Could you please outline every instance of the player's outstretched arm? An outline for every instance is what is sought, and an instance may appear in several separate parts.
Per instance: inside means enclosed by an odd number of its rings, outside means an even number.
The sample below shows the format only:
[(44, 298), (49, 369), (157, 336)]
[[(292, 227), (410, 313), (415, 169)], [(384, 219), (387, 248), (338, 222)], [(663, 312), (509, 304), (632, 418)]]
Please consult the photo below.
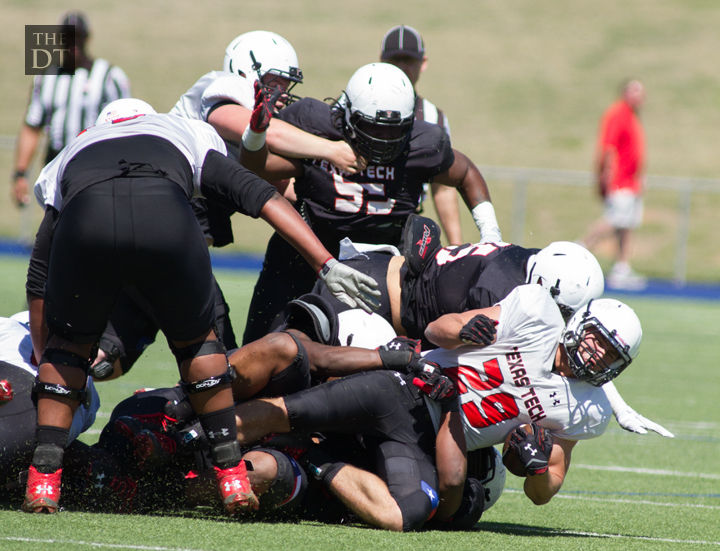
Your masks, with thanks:
[(497, 221), (487, 185), (481, 173), (475, 165), (466, 155), (454, 149), (455, 160), (447, 171), (436, 176), (432, 182), (455, 187), (457, 188), (472, 215), (476, 225), (481, 233), (481, 242), (498, 242), (502, 241), (501, 233)]
[(260, 213), (261, 217), (273, 226), (276, 231), (300, 253), (326, 284), (333, 295), (341, 301), (353, 307), (358, 307), (368, 311), (376, 309), (379, 305), (378, 299), (380, 295), (377, 282), (373, 278), (339, 262), (331, 255), (298, 213), (286, 199), (276, 193), (272, 198), (265, 203)]
[(645, 434), (650, 430), (655, 432), (664, 437), (674, 438), (674, 434), (659, 424), (652, 421), (641, 415), (628, 405), (619, 393), (613, 382), (609, 381), (602, 386), (603, 389), (612, 407), (616, 419), (619, 425), (624, 429), (628, 431), (640, 434)]

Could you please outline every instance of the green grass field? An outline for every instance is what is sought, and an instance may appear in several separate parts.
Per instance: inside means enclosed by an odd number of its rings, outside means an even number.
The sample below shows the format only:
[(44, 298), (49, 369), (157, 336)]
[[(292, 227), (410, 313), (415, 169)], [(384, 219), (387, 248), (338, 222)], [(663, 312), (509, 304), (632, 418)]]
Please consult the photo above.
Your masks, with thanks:
[[(682, 177), (717, 178), (717, 133), (720, 123), (717, 53), (720, 49), (720, 4), (714, 0), (553, 0), (475, 0), (388, 2), (377, 0), (349, 3), (327, 0), (249, 3), (230, 1), (157, 0), (145, 3), (78, 0), (71, 5), (87, 12), (94, 32), (89, 49), (126, 69), (136, 95), (167, 111), (201, 73), (220, 67), (225, 46), (236, 34), (257, 28), (277, 31), (297, 48), (306, 81), (297, 92), (320, 98), (337, 95), (358, 66), (376, 60), (382, 35), (392, 24), (407, 23), (422, 30), (431, 62), (417, 89), (445, 110), (452, 124), (453, 144), (480, 165), (589, 171), (598, 117), (614, 97), (619, 81), (632, 75), (643, 79), (649, 92), (643, 115), (648, 139), (648, 174)], [(521, 494), (521, 479), (509, 476), (505, 493), (471, 533), (392, 534), (357, 526), (327, 526), (311, 523), (244, 523), (190, 512), (186, 515), (144, 516), (67, 513), (38, 518), (0, 507), (0, 549), (28, 551), (40, 549), (223, 550), (453, 549), (608, 550), (691, 550), (720, 548), (720, 468), (719, 347), (720, 303), (634, 298), (626, 299), (643, 321), (645, 335), (640, 357), (616, 384), (635, 409), (676, 433), (676, 439), (628, 434), (613, 423), (605, 436), (578, 445), (562, 492), (548, 505), (536, 508)], [(0, 136), (15, 136), (23, 117), (30, 81), (23, 71), (24, 24), (54, 24), (65, 7), (51, 0), (0, 0), (3, 28), (0, 38)], [(568, 187), (550, 181), (533, 183), (528, 190), (528, 215), (520, 242), (527, 246), (542, 246), (553, 239), (577, 239), (601, 209), (589, 187)], [(653, 277), (672, 276), (680, 196), (674, 191), (652, 190), (646, 196), (646, 220), (637, 237), (636, 268)], [(694, 193), (690, 203), (688, 279), (720, 282), (720, 250), (716, 239), (720, 193)], [(115, 403), (139, 387), (172, 385), (177, 378), (175, 363), (164, 342), (157, 342), (126, 377), (99, 387), (103, 405), (96, 425), (82, 439), (93, 442)], [(0, 316), (24, 309), (25, 259), (0, 257)], [(222, 271), (216, 274), (231, 306), (235, 332), (241, 334), (255, 274)], [(42, 214), (37, 206), (19, 213), (0, 192), (0, 237), (32, 237)], [(488, 180), (505, 238), (514, 225), (516, 190), (512, 181)], [(263, 223), (235, 216), (236, 250), (262, 252), (270, 232)], [(12, 148), (0, 146), (0, 180), (12, 173)], [(464, 235), (469, 241), (475, 234), (469, 214), (463, 213)], [(597, 252), (605, 268), (613, 252), (608, 247)]]
[[(0, 548), (11, 550), (46, 549), (80, 550), (93, 548), (159, 550), (295, 549), (299, 550), (378, 549), (414, 550), (435, 548), (459, 550), (472, 549), (605, 550), (658, 550), (711, 549), (720, 546), (720, 466), (717, 459), (720, 453), (720, 410), (716, 407), (719, 384), (717, 327), (720, 323), (720, 303), (626, 298), (644, 323), (644, 338), (639, 359), (616, 381), (621, 393), (640, 412), (676, 433), (675, 439), (665, 439), (653, 434), (641, 436), (624, 432), (613, 422), (603, 437), (578, 444), (573, 455), (573, 464), (562, 491), (547, 506), (535, 507), (522, 493), (521, 479), (509, 475), (504, 494), (472, 532), (393, 534), (358, 526), (329, 526), (313, 523), (246, 523), (205, 515), (202, 511), (154, 516), (86, 514), (67, 512), (51, 517), (34, 517), (11, 509), (0, 509)], [(176, 380), (176, 367), (164, 341), (153, 344), (130, 373), (117, 381), (99, 385), (102, 407), (95, 426), (82, 437), (87, 443), (94, 442), (114, 405), (139, 387), (172, 385)], [(22, 289), (26, 264), (23, 258), (0, 257), (0, 315), (9, 315), (22, 308)], [(222, 270), (216, 274), (232, 308), (231, 315), (236, 331), (241, 333), (254, 274)]]
[[(601, 112), (614, 99), (619, 81), (634, 75), (645, 81), (649, 96), (643, 114), (648, 138), (648, 175), (715, 178), (718, 174), (717, 129), (720, 125), (720, 89), (716, 59), (720, 44), (720, 3), (713, 0), (603, 0), (555, 0), (547, 3), (530, 0), (454, 0), (448, 4), (422, 0), (389, 3), (382, 0), (357, 2), (268, 0), (256, 5), (231, 1), (155, 0), (151, 2), (111, 2), (107, 0), (78, 0), (71, 7), (86, 10), (93, 30), (90, 51), (118, 63), (129, 74), (134, 95), (150, 101), (159, 111), (167, 111), (201, 74), (220, 67), (225, 47), (237, 34), (255, 29), (275, 30), (290, 40), (297, 50), (305, 78), (297, 93), (320, 98), (338, 95), (355, 69), (378, 58), (382, 34), (394, 24), (409, 23), (422, 31), (430, 63), (418, 84), (418, 90), (444, 109), (452, 125), (453, 143), (479, 166), (535, 167), (584, 171), (591, 169), (596, 128)], [(540, 247), (555, 239), (577, 240), (602, 209), (590, 187), (570, 187), (553, 180), (532, 182), (527, 200), (528, 214), (521, 236), (513, 235), (517, 194), (513, 182), (494, 178), (488, 180), (504, 237), (522, 245)], [(16, 135), (26, 106), (31, 77), (24, 75), (24, 24), (55, 24), (64, 7), (51, 0), (0, 0), (4, 28), (0, 36), (0, 136)], [(646, 197), (646, 222), (637, 234), (636, 268), (652, 277), (670, 278), (673, 274), (680, 193), (651, 188)], [(687, 277), (691, 280), (720, 281), (720, 250), (714, 240), (720, 193), (696, 192), (691, 196)], [(0, 193), (0, 237), (33, 236), (42, 212), (36, 207), (21, 215), (10, 203), (8, 193)], [(236, 216), (236, 250), (262, 252), (269, 232), (264, 225)], [(12, 174), (12, 148), (0, 146), (0, 180)], [(464, 238), (471, 242), (477, 234), (468, 213), (463, 211)], [(604, 268), (611, 262), (613, 250), (609, 246), (596, 251)]]

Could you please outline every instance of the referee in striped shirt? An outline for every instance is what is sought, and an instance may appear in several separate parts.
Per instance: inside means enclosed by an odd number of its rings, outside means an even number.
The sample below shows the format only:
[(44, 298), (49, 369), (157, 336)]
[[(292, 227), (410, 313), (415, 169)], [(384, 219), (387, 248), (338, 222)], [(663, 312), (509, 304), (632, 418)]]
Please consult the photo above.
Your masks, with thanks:
[(34, 77), (29, 105), (17, 140), (13, 179), (13, 196), (18, 206), (25, 206), (30, 200), (27, 173), (36, 150), (43, 130), (47, 130), (48, 142), (44, 165), (52, 160), (60, 150), (84, 129), (94, 124), (100, 111), (110, 102), (120, 98), (130, 97), (129, 81), (123, 70), (102, 58), (92, 59), (85, 48), (90, 34), (86, 18), (81, 12), (69, 12), (61, 20), (61, 25), (73, 25), (75, 29), (75, 71), (60, 68), (57, 74), (45, 74)]

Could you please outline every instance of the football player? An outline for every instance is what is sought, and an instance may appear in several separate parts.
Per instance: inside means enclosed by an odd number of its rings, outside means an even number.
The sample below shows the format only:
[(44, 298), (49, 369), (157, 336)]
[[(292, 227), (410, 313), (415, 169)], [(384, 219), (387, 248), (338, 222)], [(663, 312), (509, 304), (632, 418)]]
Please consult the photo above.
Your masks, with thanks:
[[(0, 317), (0, 443), (0, 488), (15, 484), (21, 471), (26, 470), (36, 443), (36, 409), (32, 394), (33, 385), (38, 373), (37, 363), (34, 358), (28, 320), (28, 312), (21, 312), (9, 318)], [(91, 379), (88, 378), (86, 387), (87, 399), (74, 413), (66, 444), (71, 445), (79, 435), (90, 427), (94, 421), (100, 402), (99, 397)]]
[[(38, 395), (38, 440), (30, 467), (23, 509), (29, 512), (57, 512), (60, 490), (63, 454), (73, 413), (83, 399), (92, 352), (121, 289), (134, 286), (148, 301), (171, 345), (183, 382), (191, 396), (190, 401), (208, 435), (218, 486), (227, 511), (232, 513), (238, 503), (253, 497), (242, 489), (244, 464), (233, 434), (232, 396), (225, 349), (214, 333), (213, 282), (207, 246), (190, 206), (190, 197), (199, 193), (221, 198), (240, 212), (265, 219), (299, 248), (329, 285), (340, 285), (349, 297), (356, 293), (351, 287), (375, 282), (334, 260), (293, 208), (272, 186), (228, 157), (225, 143), (209, 124), (173, 116), (138, 112), (98, 125), (81, 134), (43, 169), (36, 184), (37, 195), (47, 207), (33, 250), (27, 286), (33, 347), (41, 359), (35, 389)], [(86, 269), (87, 258), (96, 260), (93, 270)]]
[[(290, 93), (296, 85), (302, 83), (303, 77), (294, 48), (285, 38), (273, 32), (258, 30), (239, 35), (228, 44), (224, 54), (223, 70), (206, 72), (180, 99), (169, 113), (189, 119), (207, 121), (225, 139), (230, 151), (239, 156), (238, 147), (244, 135), (246, 148), (243, 162), (248, 165), (248, 153), (266, 143), (271, 150), (290, 157), (315, 158), (326, 160), (350, 173), (358, 171), (358, 159), (348, 144), (340, 139), (330, 141), (313, 135), (271, 116), (298, 97)], [(143, 297), (129, 291), (120, 295), (118, 305), (100, 341), (97, 361), (93, 367), (93, 375), (98, 381), (118, 378), (132, 367), (147, 346), (155, 340), (159, 327)], [(217, 247), (226, 246), (234, 240), (230, 219), (234, 211), (225, 204), (205, 197), (194, 197), (192, 203), (193, 209), (203, 229), (208, 244)], [(216, 325), (219, 338), (228, 349), (237, 347), (229, 313), (230, 309), (219, 286), (215, 281)], [(272, 104), (261, 126), (267, 130), (253, 129), (253, 113), (260, 88)], [(282, 191), (287, 182), (276, 181), (275, 185)]]
[[(556, 302), (565, 320), (592, 299), (601, 297), (604, 289), (604, 276), (595, 256), (579, 244), (565, 241), (554, 242), (541, 249), (526, 248), (506, 243), (481, 243), (441, 248), (439, 244), (439, 232), (433, 220), (413, 214), (404, 232), (401, 249), (405, 255), (392, 255), (385, 252), (360, 252), (362, 245), (345, 244), (344, 255), (348, 257), (344, 262), (380, 282), (382, 307), (375, 312), (392, 324), (397, 334), (421, 339), (425, 350), (435, 346), (424, 337), (424, 328), (443, 314), (493, 306), (514, 288), (525, 283), (536, 283), (546, 289)], [(671, 439), (674, 435), (664, 427), (641, 415), (626, 403), (613, 384), (611, 380), (602, 386), (611, 403), (616, 420), (623, 429), (643, 435), (649, 430)], [(312, 291), (321, 294), (338, 312), (348, 308), (332, 297), (319, 284)]]
[[(243, 135), (252, 136), (250, 121), (258, 86), (264, 88), (269, 97), (273, 98), (273, 108), (275, 112), (298, 98), (290, 92), (298, 84), (302, 83), (303, 77), (294, 48), (285, 38), (273, 32), (257, 30), (239, 35), (229, 43), (225, 51), (222, 71), (211, 71), (200, 77), (196, 82), (178, 101), (170, 113), (187, 118), (203, 120), (211, 124), (225, 140), (237, 145), (241, 142)], [(356, 156), (348, 145), (340, 140), (329, 141), (305, 132), (280, 120), (275, 119), (269, 122), (266, 139), (269, 148), (279, 154), (295, 158), (316, 158), (331, 162), (352, 174), (358, 169)]]
[[(353, 75), (338, 100), (332, 106), (307, 97), (281, 110), (277, 117), (312, 133), (332, 139), (344, 139), (368, 164), (361, 173), (351, 174), (328, 162), (307, 159), (300, 161), (269, 154), (264, 169), (259, 172), (270, 179), (294, 177), (298, 208), (326, 247), (337, 254), (340, 240), (346, 236), (356, 242), (398, 244), (405, 221), (416, 208), (425, 182), (434, 182), (457, 188), (473, 216), (483, 241), (501, 241), (501, 236), (487, 186), (478, 168), (462, 153), (452, 148), (447, 134), (437, 125), (414, 119), (415, 94), (411, 83), (401, 69), (387, 63), (372, 63), (359, 68)], [(255, 287), (242, 342), (251, 342), (265, 334), (276, 316), (288, 301), (310, 290), (315, 276), (302, 266), (299, 258), (274, 235), (268, 244), (262, 271)]]
[[(296, 431), (352, 431), (377, 437), (390, 446), (410, 440), (420, 446), (437, 431), (436, 461), (440, 483), (440, 499), (439, 519), (449, 516), (459, 507), (463, 491), (465, 447), (476, 450), (504, 442), (506, 435), (523, 423), (534, 423), (536, 431), (516, 441), (528, 477), (524, 488), (533, 503), (544, 504), (560, 489), (570, 463), (570, 452), (578, 440), (602, 435), (612, 411), (601, 385), (617, 376), (636, 358), (643, 333), (637, 316), (627, 305), (612, 299), (595, 299), (579, 310), (566, 325), (556, 303), (540, 285), (520, 285), (494, 307), (457, 314), (447, 314), (429, 325), (426, 336), (437, 345), (449, 347), (429, 351), (423, 359), (455, 380), (456, 394), (442, 392), (440, 403), (421, 397), (415, 386), (387, 371), (372, 371), (340, 379), (282, 398), (255, 400), (237, 405), (238, 440), (248, 444), (268, 434)], [(386, 486), (367, 476), (359, 486), (353, 469), (335, 468), (328, 486), (348, 504), (355, 504), (364, 520), (392, 529), (409, 529), (424, 524), (423, 509), (408, 506), (407, 495), (394, 495), (390, 477), (410, 469), (396, 467), (414, 456), (395, 454), (395, 469), (377, 470), (387, 482)], [(420, 420), (423, 400), (433, 421), (431, 429)], [(428, 515), (437, 495), (426, 495)], [(419, 487), (428, 480), (423, 473), (417, 479)], [(366, 490), (355, 496), (350, 491), (361, 487)], [(457, 429), (442, 434), (449, 424)], [(423, 503), (418, 494), (414, 506)], [(412, 396), (423, 398), (418, 404)], [(410, 427), (416, 434), (406, 434)]]

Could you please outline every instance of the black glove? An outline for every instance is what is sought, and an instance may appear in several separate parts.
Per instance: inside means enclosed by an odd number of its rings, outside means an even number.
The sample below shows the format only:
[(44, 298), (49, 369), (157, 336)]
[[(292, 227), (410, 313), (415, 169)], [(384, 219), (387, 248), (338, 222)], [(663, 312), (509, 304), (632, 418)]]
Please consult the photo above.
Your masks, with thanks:
[(519, 427), (512, 432), (509, 443), (509, 448), (515, 452), (524, 466), (527, 476), (537, 475), (545, 473), (548, 469), (548, 463), (553, 444), (552, 437), (544, 428), (532, 423), (532, 434), (527, 433), (526, 431)]
[(257, 80), (255, 83), (255, 104), (249, 122), (250, 128), (253, 132), (260, 133), (265, 132), (269, 125), (275, 109), (275, 103), (283, 91), (279, 89), (273, 93), (268, 89), (264, 88)]
[(384, 369), (408, 372), (408, 367), (414, 362), (418, 362), (420, 355), (421, 341), (404, 337), (396, 337), (384, 345), (381, 346), (377, 349), (383, 364)]
[(497, 321), (490, 318), (482, 314), (478, 314), (471, 319), (468, 323), (463, 326), (459, 334), (460, 340), (466, 344), (472, 344), (486, 346), (492, 343), (495, 338), (497, 331), (496, 329)]
[(427, 362), (421, 361), (414, 373), (414, 377), (412, 383), (417, 387), (431, 399), (441, 404), (442, 411), (457, 411), (458, 405), (457, 394), (454, 382), (450, 378), (443, 374), (441, 369), (437, 366)]

